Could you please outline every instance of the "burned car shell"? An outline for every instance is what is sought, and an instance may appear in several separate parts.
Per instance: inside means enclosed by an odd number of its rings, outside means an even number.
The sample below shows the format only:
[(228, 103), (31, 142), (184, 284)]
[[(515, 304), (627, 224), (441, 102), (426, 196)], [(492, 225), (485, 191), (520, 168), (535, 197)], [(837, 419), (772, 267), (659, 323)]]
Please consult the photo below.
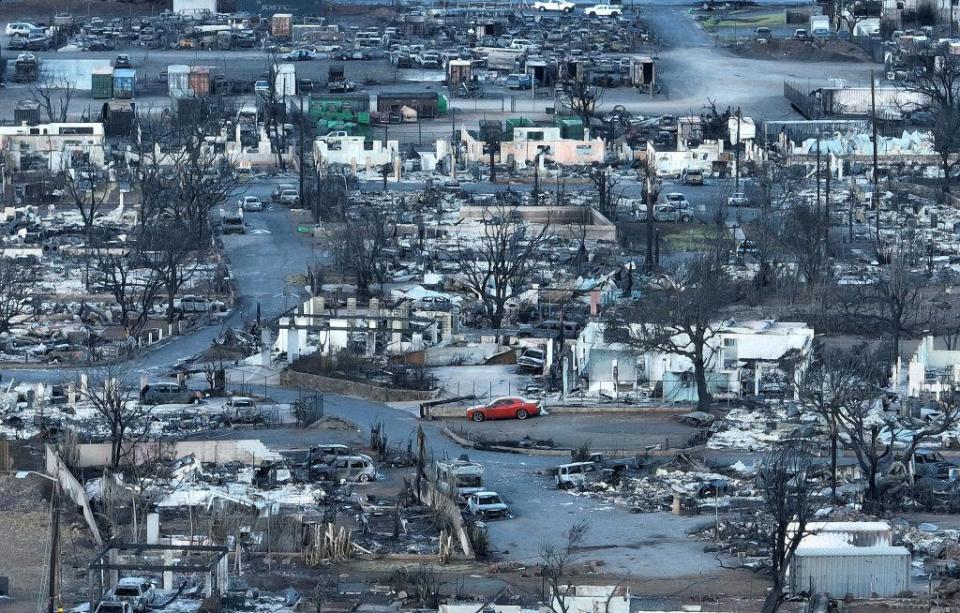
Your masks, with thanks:
[(506, 518), (510, 517), (508, 506), (496, 492), (488, 491), (482, 491), (471, 495), (468, 499), (467, 504), (467, 509), (470, 514), (474, 516), (486, 519), (495, 518)]

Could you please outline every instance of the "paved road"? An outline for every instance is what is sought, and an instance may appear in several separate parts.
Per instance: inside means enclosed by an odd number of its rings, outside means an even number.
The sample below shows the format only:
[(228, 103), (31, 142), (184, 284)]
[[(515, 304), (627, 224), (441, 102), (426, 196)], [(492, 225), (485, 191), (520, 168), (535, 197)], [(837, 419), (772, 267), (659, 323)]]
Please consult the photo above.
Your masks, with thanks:
[[(257, 304), (261, 306), (261, 317), (265, 321), (275, 317), (296, 304), (302, 289), (289, 282), (293, 276), (304, 274), (309, 264), (315, 261), (321, 255), (313, 251), (313, 241), (296, 232), (296, 218), (293, 212), (272, 203), (262, 212), (246, 213), (247, 234), (223, 237), (224, 249), (238, 292), (235, 311), (219, 325), (207, 327), (176, 338), (149, 351), (128, 363), (130, 372), (160, 375), (177, 362), (209, 348), (211, 341), (229, 327), (239, 327), (255, 319)], [(22, 380), (38, 380), (56, 381), (76, 377), (77, 369), (18, 369), (12, 375)], [(273, 179), (261, 180), (242, 185), (237, 194), (258, 195), (266, 201), (277, 183), (296, 183), (296, 178), (279, 176)]]

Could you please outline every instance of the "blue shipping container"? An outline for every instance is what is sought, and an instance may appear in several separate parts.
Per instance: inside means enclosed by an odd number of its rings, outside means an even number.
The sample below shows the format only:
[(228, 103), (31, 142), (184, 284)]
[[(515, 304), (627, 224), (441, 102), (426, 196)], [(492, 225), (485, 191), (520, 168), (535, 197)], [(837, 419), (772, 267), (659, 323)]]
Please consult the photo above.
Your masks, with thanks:
[(136, 69), (115, 69), (113, 76), (113, 94), (115, 98), (133, 98), (135, 94)]

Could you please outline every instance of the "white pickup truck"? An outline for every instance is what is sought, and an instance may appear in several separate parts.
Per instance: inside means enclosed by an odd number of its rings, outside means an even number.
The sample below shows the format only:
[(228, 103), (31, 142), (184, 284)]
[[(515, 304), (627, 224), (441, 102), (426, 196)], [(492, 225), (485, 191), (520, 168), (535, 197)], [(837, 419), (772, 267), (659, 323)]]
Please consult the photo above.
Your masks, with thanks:
[(616, 5), (602, 4), (598, 4), (587, 8), (584, 11), (587, 16), (596, 17), (619, 17), (622, 13), (621, 7)]
[(543, 12), (549, 11), (569, 13), (573, 11), (575, 7), (575, 3), (565, 0), (538, 0), (533, 3), (533, 9)]

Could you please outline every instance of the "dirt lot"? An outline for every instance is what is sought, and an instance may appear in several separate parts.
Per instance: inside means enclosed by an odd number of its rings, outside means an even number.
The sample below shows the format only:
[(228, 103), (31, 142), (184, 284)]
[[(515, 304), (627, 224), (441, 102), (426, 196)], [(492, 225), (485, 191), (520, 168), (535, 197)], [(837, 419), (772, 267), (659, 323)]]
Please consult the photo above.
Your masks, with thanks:
[(10, 594), (13, 599), (12, 603), (3, 605), (6, 611), (24, 612), (37, 610), (36, 598), (42, 587), (45, 562), (45, 551), (49, 533), (50, 510), (0, 511), (0, 533), (5, 536), (0, 543), (0, 574), (8, 577), (10, 582)]
[(811, 42), (778, 39), (765, 43), (760, 43), (753, 41), (727, 46), (730, 51), (737, 56), (751, 59), (769, 59), (817, 62), (842, 62), (859, 61), (868, 62), (869, 58), (859, 47), (849, 42), (836, 40)]
[(454, 432), (476, 440), (483, 440), (488, 443), (505, 442), (518, 442), (526, 437), (536, 440), (552, 440), (554, 447), (571, 449), (586, 445), (593, 449), (633, 452), (644, 447), (663, 443), (672, 447), (685, 446), (689, 438), (696, 430), (679, 422), (672, 414), (652, 413), (645, 415), (611, 414), (555, 415), (523, 420), (505, 420), (476, 423), (463, 420), (450, 420), (446, 425)]
[[(11, 476), (2, 476), (0, 482), (0, 574), (9, 577), (12, 602), (3, 603), (3, 611), (24, 612), (36, 612), (38, 594), (44, 593), (47, 546), (49, 542), (51, 513), (48, 480), (31, 475), (21, 480)], [(84, 597), (86, 592), (86, 569), (93, 553), (92, 539), (81, 517), (71, 512), (71, 505), (67, 503), (62, 506), (61, 525), (62, 594), (68, 603)], [(18, 467), (25, 468), (24, 462), (18, 462)]]

